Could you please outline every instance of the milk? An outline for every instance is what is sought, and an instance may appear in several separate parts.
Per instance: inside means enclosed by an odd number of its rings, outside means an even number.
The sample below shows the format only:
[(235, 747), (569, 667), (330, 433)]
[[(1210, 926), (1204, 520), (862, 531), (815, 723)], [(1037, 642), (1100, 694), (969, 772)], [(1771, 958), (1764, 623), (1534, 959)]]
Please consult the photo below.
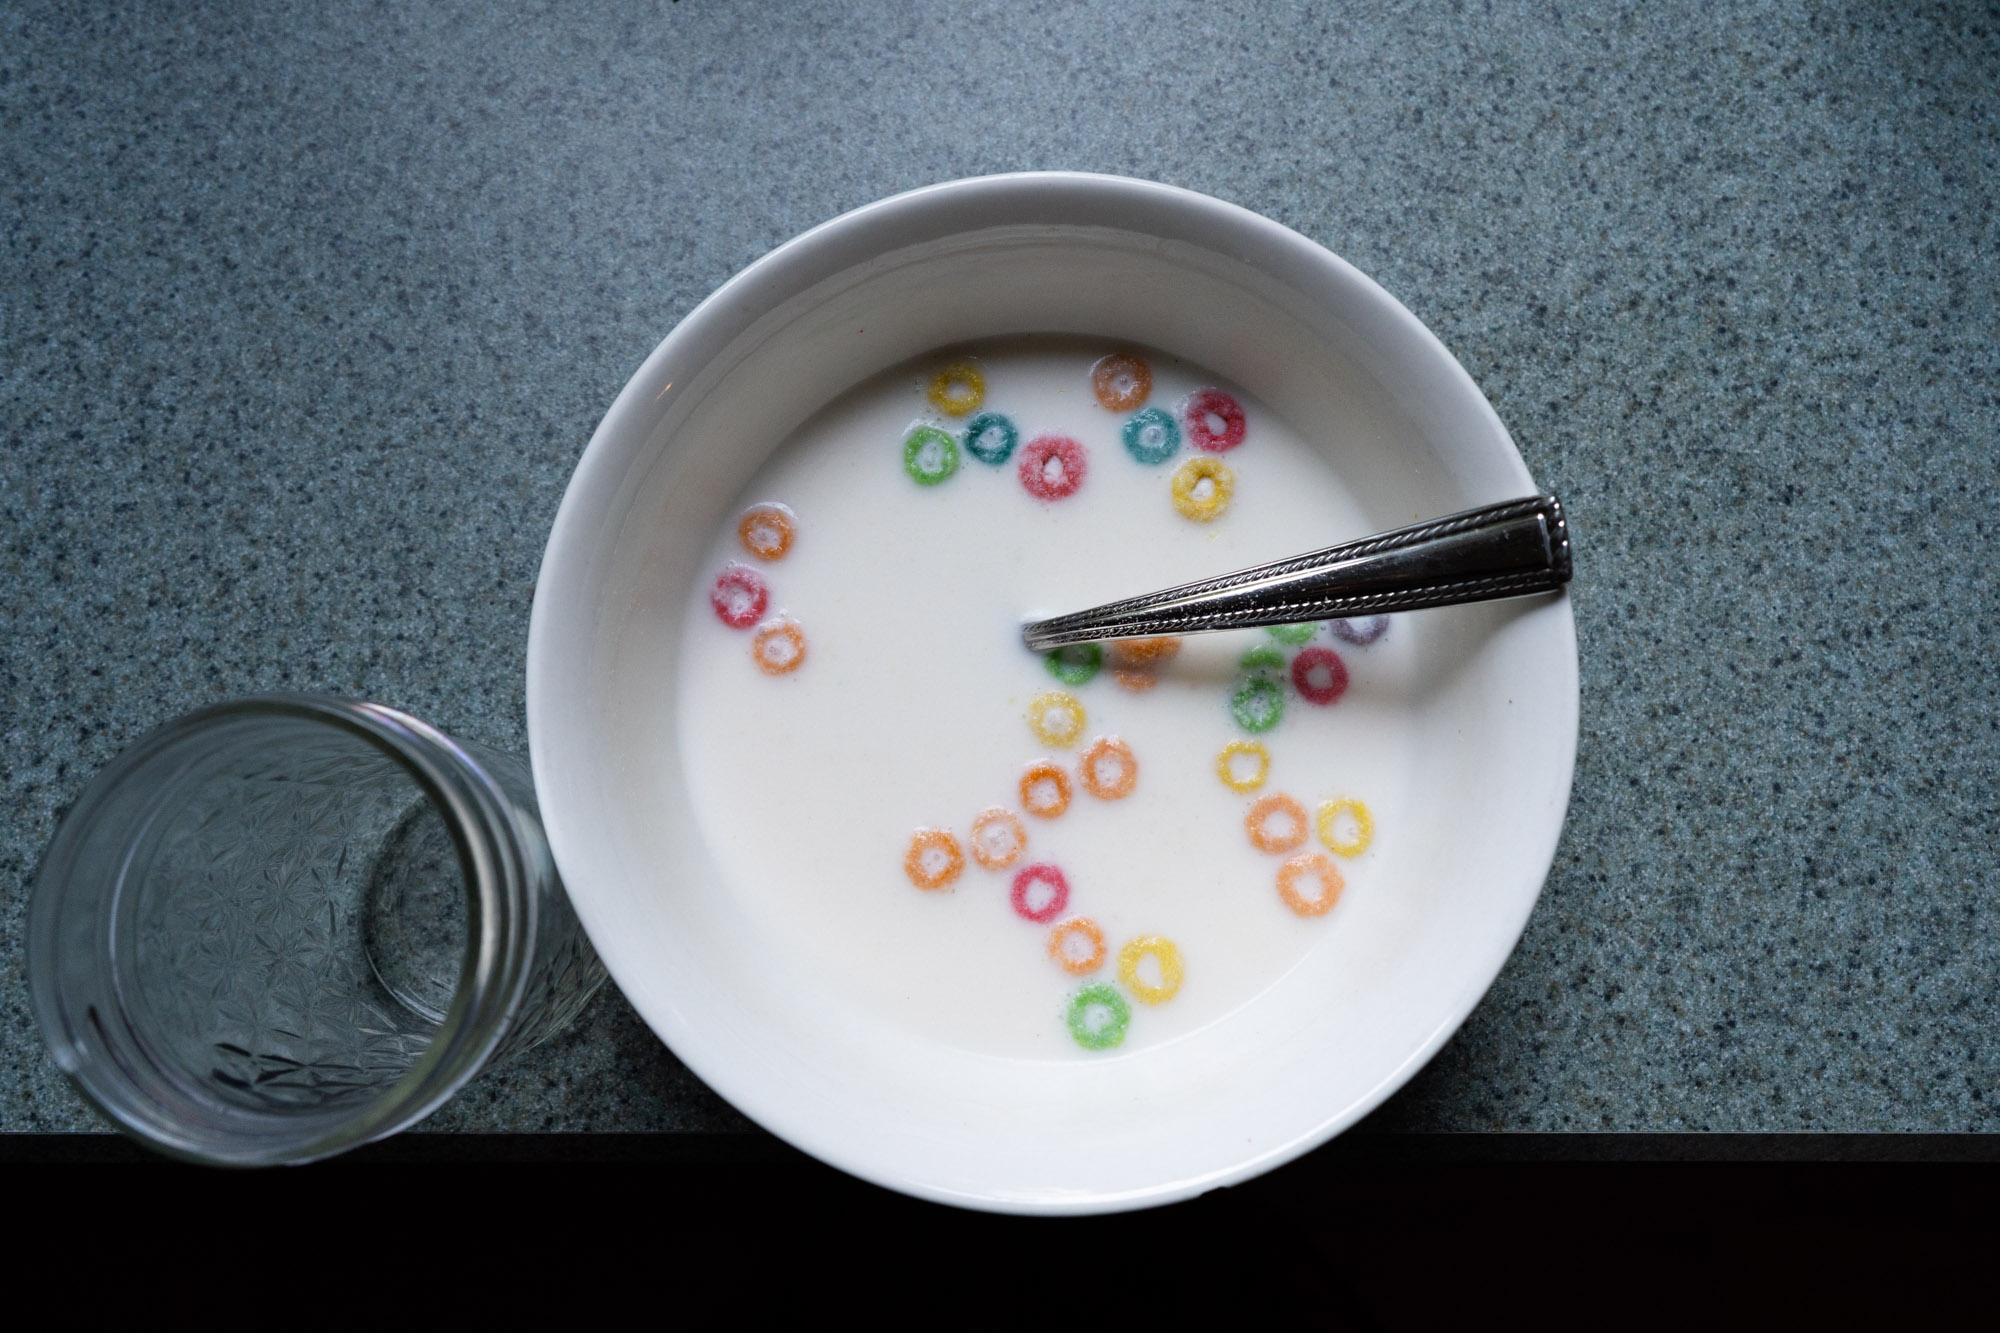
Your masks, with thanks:
[[(1019, 640), (1020, 623), (1323, 546), (1369, 530), (1313, 424), (1281, 421), (1239, 388), (1162, 353), (1137, 348), (1154, 380), (1147, 405), (1173, 412), (1195, 390), (1219, 386), (1243, 405), (1244, 443), (1223, 455), (1200, 454), (1187, 442), (1156, 466), (1135, 461), (1120, 436), (1130, 412), (1107, 411), (1092, 392), (1091, 368), (1112, 346), (1051, 336), (952, 348), (880, 375), (826, 406), (781, 447), (738, 498), (688, 599), (677, 691), (682, 763), (715, 865), (768, 943), (771, 966), (797, 969), (917, 1035), (987, 1053), (1037, 1059), (1106, 1060), (1192, 1032), (1246, 1004), (1342, 926), (1343, 908), (1378, 890), (1414, 789), (1409, 639), (1395, 630), (1360, 648), (1318, 630), (1310, 645), (1338, 653), (1350, 680), (1338, 702), (1315, 707), (1284, 679), (1284, 718), (1254, 737), (1233, 720), (1228, 703), (1243, 654), (1260, 644), (1296, 655), (1262, 630), (1190, 636), (1145, 693), (1121, 689), (1108, 668), (1083, 685), (1064, 685)], [(1313, 835), (1296, 852), (1325, 851), (1347, 882), (1342, 901), (1320, 917), (1295, 913), (1275, 887), (1283, 856), (1253, 847), (1242, 822), (1253, 801), (1288, 792), (1312, 815), (1327, 799), (1359, 799), (1373, 816), (1373, 839), (1357, 857), (1335, 856)], [(725, 626), (709, 602), (713, 579), (733, 563), (752, 566), (770, 587), (766, 620), (795, 623), (806, 647), (797, 669), (771, 675), (752, 660), (752, 631)], [(926, 392), (940, 367), (969, 355), (985, 380), (981, 410), (1003, 413), (1019, 428), (1020, 446), (1005, 464), (991, 467), (961, 447), (966, 418), (945, 416)], [(1017, 463), (1031, 440), (1053, 431), (1075, 438), (1088, 456), (1085, 483), (1062, 500), (1038, 501), (1023, 486)], [(1104, 1052), (1080, 1047), (1064, 1021), (1071, 997), (1095, 982), (1118, 988), (1132, 1009), (1124, 1042)], [(1159, 936), (1177, 947), (1185, 977), (1170, 999), (1149, 1005), (1117, 976), (1122, 945)], [(1218, 457), (1234, 475), (1227, 509), (1208, 523), (1184, 518), (1170, 495), (1174, 470), (1191, 457)], [(1075, 780), (1079, 754), (1104, 735), (1123, 739), (1139, 767), (1130, 795), (1102, 801)], [(903, 871), (913, 832), (947, 829), (965, 852), (965, 869), (945, 889), (920, 890)], [(971, 822), (992, 805), (1015, 811), (1027, 832), (1026, 853), (1007, 870), (984, 870), (972, 856)], [(1071, 890), (1065, 911), (1048, 925), (1026, 921), (1009, 900), (1014, 874), (1033, 862), (1059, 867)], [(962, 439), (957, 471), (936, 485), (919, 485), (904, 468), (904, 440), (923, 423)], [(796, 531), (782, 559), (760, 561), (738, 538), (738, 516), (762, 501), (788, 505)], [(1017, 784), (1026, 765), (1044, 757), (1064, 765), (1074, 786), (1067, 812), (1052, 820), (1026, 813)], [(1053, 690), (1073, 694), (1088, 717), (1075, 744), (1059, 748), (1038, 742), (1026, 714), (1030, 701)], [(1090, 975), (1071, 975), (1049, 952), (1051, 930), (1081, 915), (1102, 929), (1106, 961)], [(1217, 756), (1229, 742), (1254, 740), (1270, 753), (1266, 782), (1240, 795), (1218, 778)], [(1158, 958), (1141, 963), (1140, 990), (1158, 983)], [(1352, 841), (1354, 819), (1340, 815), (1334, 839)]]

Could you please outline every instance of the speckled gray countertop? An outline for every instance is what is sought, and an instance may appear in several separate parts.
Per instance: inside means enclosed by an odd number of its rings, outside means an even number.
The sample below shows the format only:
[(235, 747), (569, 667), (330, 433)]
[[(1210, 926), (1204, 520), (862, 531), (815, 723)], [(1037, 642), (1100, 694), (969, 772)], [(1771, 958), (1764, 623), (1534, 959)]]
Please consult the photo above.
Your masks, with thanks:
[[(990, 4), (753, 6), (685, 4), (180, 6), (13, 3), (0, 8), (0, 990), (0, 1128), (62, 1131), (96, 1123), (41, 1052), (22, 980), (23, 902), (40, 849), (88, 776), (140, 732), (199, 703), (280, 686), (393, 702), (466, 737), (524, 750), (523, 653), (534, 574), (566, 478), (596, 421), (644, 355), (706, 292), (777, 243), (838, 212), (918, 184), (1009, 169), (1076, 168), (1149, 177), (1229, 198), (1317, 239), (1377, 279), (1438, 333), (1490, 396), (1538, 479), (1570, 503), (1577, 531), (1583, 727), (1573, 806), (1552, 875), (1520, 948), (1463, 1030), (1384, 1114), (1388, 1125), (1455, 1130), (1986, 1130), (2000, 1122), (1994, 834), (2000, 818), (1993, 498), (2000, 485), (2000, 18), (1987, 6), (1791, 5)], [(454, 1130), (701, 1130), (745, 1127), (608, 992), (568, 1036), (479, 1081), (430, 1124)]]

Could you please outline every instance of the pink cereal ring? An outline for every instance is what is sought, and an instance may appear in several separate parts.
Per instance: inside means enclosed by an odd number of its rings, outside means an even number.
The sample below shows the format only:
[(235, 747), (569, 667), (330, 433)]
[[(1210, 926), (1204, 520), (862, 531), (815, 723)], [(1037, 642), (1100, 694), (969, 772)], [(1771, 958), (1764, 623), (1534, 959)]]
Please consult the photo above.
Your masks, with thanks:
[[(1189, 441), (1198, 449), (1213, 453), (1221, 453), (1234, 449), (1243, 442), (1246, 430), (1246, 419), (1242, 408), (1233, 396), (1219, 389), (1210, 388), (1197, 391), (1188, 399), (1183, 410), (1183, 422)], [(1211, 424), (1211, 416), (1224, 423), (1218, 433)]]
[(1077, 492), (1089, 472), (1087, 454), (1079, 442), (1067, 436), (1050, 434), (1034, 438), (1020, 451), (1019, 476), (1024, 487), (1035, 498), (1046, 501), (1059, 500)]
[(715, 613), (724, 624), (734, 629), (744, 629), (755, 625), (763, 616), (769, 601), (768, 588), (761, 575), (749, 566), (732, 562), (718, 577), (711, 591), (710, 600)]
[(1313, 647), (1301, 651), (1291, 662), (1291, 677), (1294, 687), (1303, 698), (1314, 705), (1328, 705), (1334, 703), (1344, 694), (1349, 682), (1349, 674), (1341, 658), (1329, 648)]
[[(1053, 864), (1034, 863), (1025, 867), (1013, 877), (1009, 899), (1017, 914), (1031, 922), (1046, 924), (1061, 915), (1068, 903), (1069, 887), (1065, 874)], [(1034, 891), (1041, 885), (1046, 891), (1039, 895)]]

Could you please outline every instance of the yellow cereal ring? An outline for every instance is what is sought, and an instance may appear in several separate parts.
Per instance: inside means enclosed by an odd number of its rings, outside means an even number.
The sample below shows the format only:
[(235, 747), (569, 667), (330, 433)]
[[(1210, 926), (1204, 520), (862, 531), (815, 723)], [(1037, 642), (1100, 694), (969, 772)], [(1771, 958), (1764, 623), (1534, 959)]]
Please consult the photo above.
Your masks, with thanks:
[(928, 399), (940, 412), (953, 417), (963, 417), (977, 410), (983, 404), (985, 387), (983, 377), (977, 366), (968, 361), (955, 361), (943, 367), (930, 380), (927, 390)]
[[(1261, 787), (1268, 776), (1270, 757), (1267, 750), (1259, 741), (1231, 741), (1218, 753), (1216, 768), (1221, 781), (1234, 792), (1247, 793)], [(1257, 766), (1253, 774), (1247, 777), (1238, 777), (1232, 762), (1239, 756), (1251, 756), (1255, 758)]]
[(1080, 701), (1073, 695), (1064, 691), (1050, 691), (1035, 696), (1030, 702), (1027, 713), (1027, 720), (1035, 736), (1042, 744), (1057, 748), (1067, 748), (1076, 742), (1087, 725), (1087, 714)]
[[(1341, 856), (1351, 858), (1365, 851), (1372, 841), (1374, 826), (1371, 812), (1361, 801), (1350, 799), (1323, 801), (1317, 812), (1317, 829), (1319, 838), (1328, 849)], [(1355, 823), (1355, 834), (1351, 839), (1343, 840), (1338, 838), (1337, 820), (1342, 813), (1350, 815)]]
[[(1300, 916), (1319, 916), (1329, 911), (1338, 900), (1344, 888), (1344, 880), (1337, 866), (1322, 852), (1307, 852), (1288, 859), (1278, 870), (1277, 885), (1280, 896), (1289, 907)], [(1317, 898), (1307, 899), (1298, 890), (1298, 882), (1307, 875), (1318, 879), (1319, 890)]]
[(1196, 456), (1185, 461), (1174, 473), (1171, 482), (1171, 491), (1174, 505), (1183, 516), (1197, 522), (1209, 522), (1226, 510), (1232, 497), (1234, 479), (1232, 470), (1218, 459), (1207, 456)]
[[(1172, 999), (1182, 984), (1185, 970), (1180, 952), (1172, 942), (1161, 936), (1148, 936), (1132, 940), (1121, 948), (1118, 961), (1120, 981), (1144, 1004), (1157, 1004)], [(1162, 981), (1157, 985), (1150, 984), (1140, 977), (1138, 970), (1141, 960), (1150, 954), (1158, 961)]]

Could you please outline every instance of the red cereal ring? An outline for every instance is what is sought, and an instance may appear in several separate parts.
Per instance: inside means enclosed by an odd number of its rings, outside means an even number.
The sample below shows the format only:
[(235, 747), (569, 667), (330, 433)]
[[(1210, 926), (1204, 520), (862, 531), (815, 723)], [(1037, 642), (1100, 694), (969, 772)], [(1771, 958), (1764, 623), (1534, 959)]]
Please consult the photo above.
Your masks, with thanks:
[[(1329, 911), (1338, 900), (1344, 888), (1344, 879), (1336, 865), (1324, 853), (1310, 852), (1293, 857), (1282, 864), (1277, 874), (1277, 885), (1280, 897), (1299, 916), (1319, 916)], [(1318, 895), (1309, 900), (1299, 892), (1297, 883), (1308, 875), (1318, 880)]]
[[(1063, 872), (1053, 864), (1034, 863), (1025, 867), (1014, 876), (1010, 892), (1010, 900), (1014, 910), (1025, 919), (1038, 924), (1045, 924), (1061, 914), (1068, 902), (1069, 886)], [(1038, 885), (1045, 886), (1045, 893), (1038, 895), (1034, 892)], [(1038, 906), (1035, 900), (1038, 896), (1041, 900)]]
[(1072, 790), (1069, 777), (1061, 766), (1049, 760), (1040, 760), (1030, 765), (1023, 774), (1019, 786), (1022, 805), (1028, 813), (1044, 818), (1054, 818), (1064, 813), (1070, 802)]
[(934, 890), (941, 888), (955, 880), (964, 868), (964, 857), (956, 838), (946, 830), (934, 829), (919, 829), (913, 836), (904, 857), (904, 868), (911, 882), (921, 889)]
[(1108, 410), (1116, 412), (1131, 412), (1143, 406), (1150, 393), (1152, 382), (1150, 367), (1144, 360), (1126, 353), (1114, 353), (1099, 360), (1093, 368), (1092, 377), (1093, 391), (1100, 404)]
[[(1050, 957), (1072, 975), (1083, 975), (1093, 971), (1101, 965), (1106, 955), (1102, 930), (1088, 917), (1076, 917), (1057, 925), (1050, 934), (1048, 948)], [(1087, 954), (1079, 955), (1071, 949), (1071, 940), (1082, 940), (1088, 948)]]
[(1318, 705), (1333, 704), (1344, 694), (1349, 682), (1349, 674), (1341, 658), (1333, 650), (1323, 647), (1310, 647), (1298, 653), (1291, 663), (1290, 673), (1293, 686), (1307, 702)]
[(732, 561), (719, 576), (711, 591), (710, 600), (715, 613), (724, 624), (735, 629), (749, 628), (763, 616), (769, 601), (768, 588), (760, 574), (749, 566)]
[[(1305, 809), (1297, 800), (1284, 793), (1272, 793), (1259, 799), (1249, 808), (1244, 821), (1245, 829), (1252, 843), (1260, 850), (1270, 853), (1283, 853), (1293, 851), (1305, 842), (1309, 827)], [(1274, 831), (1269, 825), (1274, 816), (1281, 816), (1289, 822), (1289, 829), (1282, 832)]]
[(993, 806), (984, 810), (973, 820), (970, 839), (973, 857), (984, 869), (995, 870), (1009, 867), (1022, 855), (1027, 843), (1027, 834), (1019, 818), (1004, 807)]
[[(1138, 773), (1136, 759), (1129, 745), (1115, 737), (1101, 737), (1090, 745), (1079, 758), (1078, 776), (1086, 790), (1095, 797), (1105, 800), (1117, 800), (1129, 795), (1134, 787)], [(1113, 777), (1106, 778), (1100, 768), (1107, 763), (1114, 765)]]
[(1022, 449), (1019, 467), (1019, 480), (1031, 496), (1044, 501), (1060, 500), (1076, 492), (1084, 482), (1088, 471), (1087, 455), (1082, 445), (1068, 436), (1050, 434), (1034, 438)]
[[(1220, 389), (1210, 388), (1198, 391), (1189, 397), (1183, 408), (1183, 423), (1188, 439), (1194, 447), (1207, 452), (1220, 453), (1229, 451), (1242, 444), (1246, 430), (1246, 419), (1242, 408), (1234, 397)], [(1220, 420), (1222, 428), (1219, 432), (1211, 425), (1210, 417)]]

